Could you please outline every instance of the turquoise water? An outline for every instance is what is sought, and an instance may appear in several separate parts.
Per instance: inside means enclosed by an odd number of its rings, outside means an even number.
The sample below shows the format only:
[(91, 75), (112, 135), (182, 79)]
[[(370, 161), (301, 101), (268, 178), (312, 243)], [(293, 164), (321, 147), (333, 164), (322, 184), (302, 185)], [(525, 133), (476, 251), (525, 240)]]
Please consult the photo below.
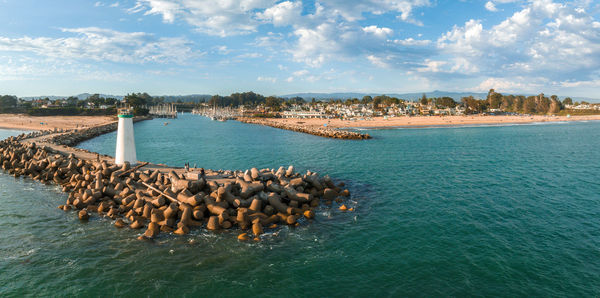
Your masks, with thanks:
[[(40, 295), (125, 296), (327, 296), (458, 296), (469, 295), (502, 296), (599, 296), (600, 290), (600, 122), (543, 124), (510, 126), (368, 130), (374, 139), (366, 141), (333, 140), (281, 130), (230, 121), (223, 123), (185, 114), (165, 127), (162, 119), (135, 124), (138, 159), (182, 167), (185, 162), (212, 169), (246, 169), (252, 167), (275, 167), (292, 164), (301, 170), (312, 169), (347, 183), (353, 195), (350, 203), (357, 211), (343, 214), (336, 209), (320, 208), (315, 220), (295, 228), (285, 227), (258, 243), (241, 243), (236, 240), (237, 230), (217, 234), (196, 230), (184, 237), (162, 235), (153, 243), (135, 240), (140, 231), (114, 229), (110, 220), (94, 217), (87, 223), (80, 223), (74, 214), (55, 209), (67, 199), (58, 188), (0, 173), (0, 296)], [(113, 155), (116, 133), (111, 133), (83, 143), (79, 147)]]

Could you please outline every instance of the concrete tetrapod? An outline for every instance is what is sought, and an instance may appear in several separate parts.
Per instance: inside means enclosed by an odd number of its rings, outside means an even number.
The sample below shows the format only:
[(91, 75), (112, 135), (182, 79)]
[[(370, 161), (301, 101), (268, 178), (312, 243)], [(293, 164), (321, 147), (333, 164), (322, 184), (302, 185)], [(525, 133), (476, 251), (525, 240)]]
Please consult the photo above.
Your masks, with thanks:
[[(178, 174), (175, 169), (147, 170), (138, 166), (132, 167), (127, 163), (119, 167), (106, 160), (85, 159), (72, 152), (64, 153), (62, 147), (56, 149), (27, 142), (28, 138), (42, 134), (34, 133), (0, 141), (0, 164), (2, 169), (15, 176), (26, 176), (47, 183), (57, 183), (68, 195), (65, 204), (59, 207), (66, 211), (76, 208), (78, 217), (85, 221), (92, 214), (113, 219), (116, 227), (129, 226), (134, 229), (146, 228), (143, 239), (154, 238), (160, 233), (188, 234), (191, 228), (203, 226), (206, 220), (206, 229), (213, 230), (235, 228), (252, 229), (255, 236), (260, 235), (265, 227), (275, 228), (278, 223), (296, 224), (299, 217), (313, 218), (321, 200), (340, 200), (350, 193), (335, 185), (328, 175), (321, 179), (316, 173), (308, 172), (302, 176), (292, 167), (260, 170), (255, 167), (247, 171), (230, 171), (210, 172), (212, 177), (226, 177), (222, 180), (207, 180), (198, 175)], [(72, 145), (74, 140), (92, 137), (95, 132), (72, 132), (73, 137), (51, 137), (52, 140), (65, 140)]]

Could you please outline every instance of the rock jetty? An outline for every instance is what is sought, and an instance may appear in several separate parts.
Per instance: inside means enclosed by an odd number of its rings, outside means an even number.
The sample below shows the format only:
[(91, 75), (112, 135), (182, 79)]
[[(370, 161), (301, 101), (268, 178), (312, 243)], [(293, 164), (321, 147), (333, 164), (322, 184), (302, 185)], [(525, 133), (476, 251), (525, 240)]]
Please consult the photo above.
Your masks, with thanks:
[[(113, 122), (108, 124), (82, 129), (80, 129), (65, 131), (65, 133), (53, 135), (51, 138), (44, 140), (54, 144), (68, 146), (74, 146), (84, 141), (91, 139), (100, 135), (114, 131), (116, 131), (118, 127), (118, 122)], [(137, 122), (152, 119), (151, 117), (137, 117), (132, 121)]]
[(372, 137), (368, 134), (363, 134), (355, 132), (346, 131), (340, 130), (324, 127), (319, 127), (307, 126), (290, 124), (278, 123), (267, 119), (259, 118), (255, 118), (241, 117), (236, 120), (245, 123), (256, 124), (268, 126), (276, 128), (288, 130), (310, 134), (318, 136), (339, 139), (361, 140), (370, 139)]
[[(68, 195), (66, 203), (57, 207), (65, 211), (76, 210), (78, 219), (85, 221), (96, 216), (107, 217), (113, 220), (116, 228), (146, 229), (139, 239), (153, 239), (161, 233), (186, 234), (195, 228), (204, 228), (212, 231), (237, 228), (241, 230), (238, 240), (259, 239), (266, 229), (275, 229), (279, 225), (297, 225), (300, 218), (312, 219), (320, 203), (330, 204), (334, 200), (340, 202), (350, 196), (350, 192), (343, 188), (343, 183), (337, 185), (327, 176), (322, 177), (315, 173), (308, 171), (304, 174), (297, 173), (293, 167), (274, 169), (252, 169), (245, 171), (220, 171), (210, 177), (197, 172), (189, 172), (182, 169), (153, 166), (146, 163), (133, 167), (126, 163), (122, 166), (112, 164), (109, 159), (82, 158), (74, 148), (64, 146), (110, 130), (110, 125), (68, 132), (37, 132), (10, 138), (0, 141), (0, 164), (3, 170), (17, 177), (24, 176), (46, 183), (53, 183), (61, 186)], [(60, 145), (42, 142), (38, 145), (33, 141), (45, 138)], [(71, 148), (70, 152), (59, 148)]]

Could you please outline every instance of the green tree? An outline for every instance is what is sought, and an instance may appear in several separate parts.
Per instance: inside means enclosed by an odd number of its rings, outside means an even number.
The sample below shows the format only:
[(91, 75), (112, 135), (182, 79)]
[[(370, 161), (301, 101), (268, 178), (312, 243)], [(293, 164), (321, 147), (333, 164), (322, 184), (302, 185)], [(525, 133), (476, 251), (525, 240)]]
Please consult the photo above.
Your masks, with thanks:
[(494, 89), (490, 89), (490, 90), (487, 97), (489, 107), (492, 109), (499, 109), (502, 103), (502, 95), (499, 93), (495, 92), (495, 90)]
[(274, 96), (270, 96), (265, 99), (265, 106), (270, 108), (273, 111), (279, 111), (280, 109), (281, 104), (281, 100), (278, 98)]
[(375, 96), (373, 99), (373, 107), (376, 111), (381, 103), (382, 104), (384, 97), (382, 96)]
[(4, 109), (17, 107), (16, 106), (18, 101), (18, 99), (16, 96), (4, 95), (5, 96), (0, 96), (0, 108)]
[(453, 98), (449, 97), (441, 97), (435, 99), (435, 104), (439, 106), (444, 107), (452, 108), (456, 107), (457, 103)]
[(563, 105), (573, 105), (573, 102), (571, 98), (570, 97), (566, 97), (563, 101), (563, 103), (562, 101)]
[(146, 93), (131, 93), (133, 94), (128, 94), (124, 97), (123, 101), (131, 106), (135, 108), (140, 107), (149, 103), (151, 103), (152, 99), (152, 97)]
[(523, 113), (528, 114), (534, 114), (536, 111), (536, 100), (534, 96), (530, 96), (526, 98), (523, 104), (523, 110), (522, 108)]
[(549, 112), (550, 108), (550, 104), (551, 102), (549, 98), (545, 97), (543, 93), (542, 93), (536, 97), (536, 112), (542, 114), (546, 114)]
[(71, 96), (66, 99), (66, 105), (72, 107), (77, 106), (77, 104), (79, 100), (77, 97)]
[(367, 104), (372, 102), (373, 100), (373, 98), (371, 96), (367, 95), (363, 97), (361, 103), (363, 104)]
[(421, 105), (426, 105), (428, 104), (428, 100), (426, 94), (423, 94), (420, 100)]
[(559, 101), (557, 97), (556, 98), (552, 98), (551, 101), (548, 113), (552, 114), (556, 114), (557, 113), (564, 108), (562, 105), (563, 104)]

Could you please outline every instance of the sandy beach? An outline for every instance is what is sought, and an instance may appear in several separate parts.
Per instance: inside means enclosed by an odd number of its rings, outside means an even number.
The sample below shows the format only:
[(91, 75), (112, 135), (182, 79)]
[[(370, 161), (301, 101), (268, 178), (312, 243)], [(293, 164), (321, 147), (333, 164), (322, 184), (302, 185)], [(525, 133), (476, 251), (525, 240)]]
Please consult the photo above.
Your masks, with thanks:
[(81, 128), (95, 126), (105, 124), (111, 122), (116, 121), (116, 117), (104, 116), (42, 116), (38, 117), (19, 114), (0, 114), (0, 128), (24, 130), (42, 130), (58, 128), (67, 129)]
[(361, 127), (378, 128), (434, 126), (455, 125), (501, 124), (518, 123), (547, 122), (577, 121), (596, 120), (600, 120), (600, 115), (580, 116), (572, 116), (568, 118), (565, 116), (544, 116), (540, 115), (524, 116), (491, 116), (469, 115), (467, 116), (416, 116), (410, 117), (406, 116), (396, 117), (392, 117), (385, 119), (382, 117), (375, 117), (370, 120), (357, 120), (353, 121), (336, 119), (298, 119), (294, 118), (278, 119), (270, 119), (268, 120), (283, 124), (304, 125), (308, 127), (324, 126), (326, 124), (331, 128)]

